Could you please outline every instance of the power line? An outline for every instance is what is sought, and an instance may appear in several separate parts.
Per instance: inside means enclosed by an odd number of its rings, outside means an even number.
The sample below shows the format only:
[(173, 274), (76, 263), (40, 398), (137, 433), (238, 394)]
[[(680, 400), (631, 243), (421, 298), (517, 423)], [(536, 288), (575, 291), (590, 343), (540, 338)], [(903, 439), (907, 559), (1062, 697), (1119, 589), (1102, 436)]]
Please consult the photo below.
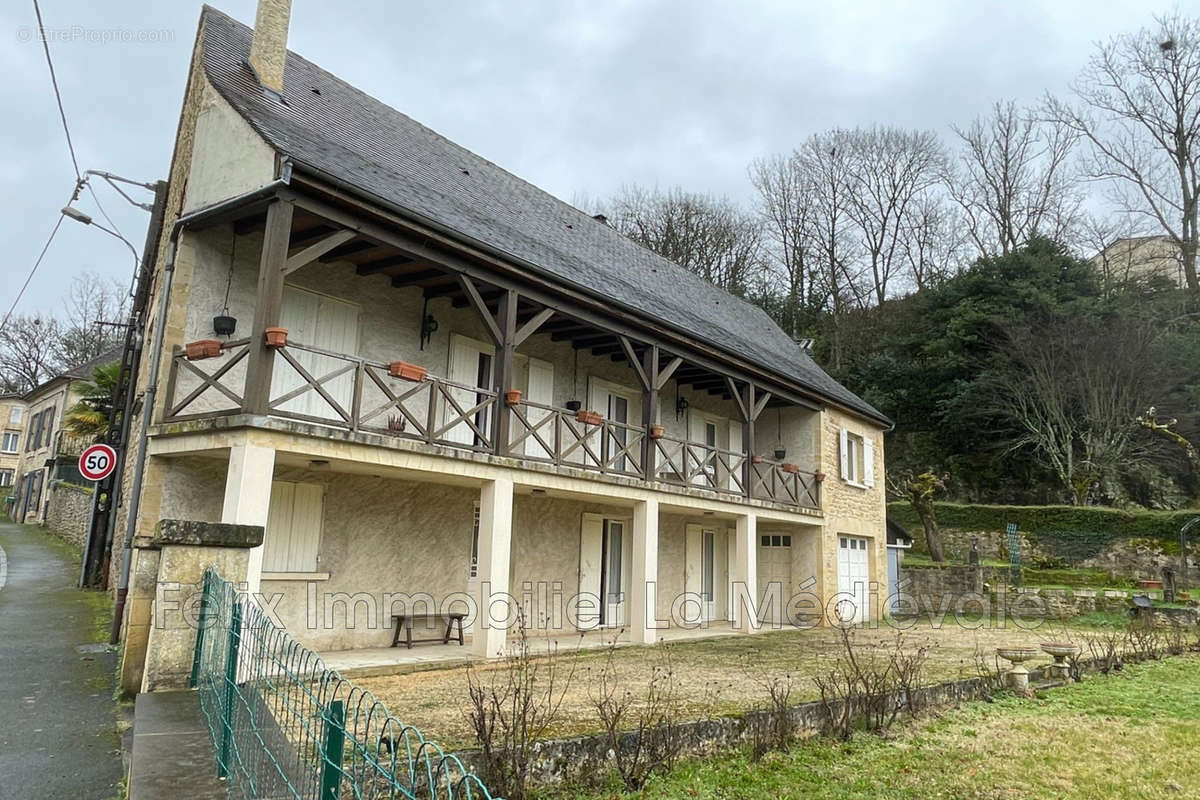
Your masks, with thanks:
[(57, 233), (63, 221), (64, 217), (60, 214), (46, 242), (20, 290), (9, 309), (0, 325), (0, 331), (3, 331), (7, 325), (12, 314), (41, 263)]
[(38, 23), (39, 34), (42, 42), (55, 96), (75, 175), (77, 180), (82, 180), (81, 171), (79, 167), (68, 125), (64, 107), (48, 45), (48, 39), (46, 35), (38, 0), (33, 0), (34, 8)]

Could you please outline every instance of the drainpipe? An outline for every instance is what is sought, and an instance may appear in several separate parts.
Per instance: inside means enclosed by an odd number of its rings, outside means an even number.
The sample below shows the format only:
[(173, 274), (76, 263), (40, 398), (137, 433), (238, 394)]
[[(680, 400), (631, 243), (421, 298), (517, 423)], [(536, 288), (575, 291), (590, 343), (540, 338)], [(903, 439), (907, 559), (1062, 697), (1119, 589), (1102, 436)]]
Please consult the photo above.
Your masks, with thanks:
[(285, 158), (282, 162), (279, 178), (259, 188), (180, 217), (175, 221), (170, 232), (157, 317), (150, 351), (151, 359), (147, 385), (143, 398), (137, 457), (129, 497), (129, 504), (122, 553), (122, 561), (109, 642), (113, 645), (119, 643), (129, 585), (132, 557), (132, 541), (136, 530), (147, 451), (149, 429), (155, 406), (169, 298), (172, 286), (179, 233), (188, 226), (254, 201), (268, 197), (290, 184), (292, 168), (290, 160)]

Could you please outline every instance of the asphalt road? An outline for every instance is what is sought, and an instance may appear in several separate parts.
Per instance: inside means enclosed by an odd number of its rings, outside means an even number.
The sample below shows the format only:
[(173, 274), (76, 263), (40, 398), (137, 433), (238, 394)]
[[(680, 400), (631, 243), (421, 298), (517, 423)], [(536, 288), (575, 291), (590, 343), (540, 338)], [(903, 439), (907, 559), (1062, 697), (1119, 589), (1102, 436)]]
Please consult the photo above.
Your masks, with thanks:
[(75, 800), (104, 800), (118, 795), (121, 763), (112, 694), (116, 656), (95, 645), (96, 603), (75, 587), (79, 570), (64, 547), (50, 540), (46, 532), (0, 523), (0, 768), (0, 800), (35, 798)]

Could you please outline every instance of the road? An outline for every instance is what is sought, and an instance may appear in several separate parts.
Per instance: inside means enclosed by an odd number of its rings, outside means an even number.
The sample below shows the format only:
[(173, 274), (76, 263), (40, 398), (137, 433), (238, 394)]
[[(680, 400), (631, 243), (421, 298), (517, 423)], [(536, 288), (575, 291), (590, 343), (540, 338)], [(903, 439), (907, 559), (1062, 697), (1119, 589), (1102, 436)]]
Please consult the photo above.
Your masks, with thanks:
[(0, 800), (39, 798), (73, 800), (104, 800), (118, 795), (121, 765), (112, 694), (116, 656), (95, 645), (98, 598), (75, 588), (79, 570), (64, 546), (51, 540), (46, 532), (10, 524), (0, 524), (0, 693)]

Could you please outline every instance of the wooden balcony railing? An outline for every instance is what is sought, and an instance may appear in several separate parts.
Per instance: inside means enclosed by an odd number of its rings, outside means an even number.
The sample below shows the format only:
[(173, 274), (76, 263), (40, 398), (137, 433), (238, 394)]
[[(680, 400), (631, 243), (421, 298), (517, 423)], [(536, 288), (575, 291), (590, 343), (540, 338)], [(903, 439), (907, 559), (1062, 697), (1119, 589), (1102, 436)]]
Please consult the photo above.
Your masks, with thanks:
[[(495, 411), (500, 399), (496, 392), (429, 375), (416, 382), (390, 375), (389, 365), (292, 341), (276, 350), (268, 407), (268, 414), (356, 431), (366, 431), (481, 452), (496, 452)], [(819, 485), (814, 474), (743, 453), (672, 437), (651, 438), (645, 427), (604, 419), (594, 423), (581, 421), (573, 410), (524, 401), (502, 410), (508, 415), (509, 441), (501, 454), (533, 461), (615, 475), (654, 480), (813, 509), (820, 508)], [(179, 349), (173, 356), (166, 395), (167, 421), (237, 413), (242, 410), (249, 339), (227, 342), (220, 356), (193, 362)]]

